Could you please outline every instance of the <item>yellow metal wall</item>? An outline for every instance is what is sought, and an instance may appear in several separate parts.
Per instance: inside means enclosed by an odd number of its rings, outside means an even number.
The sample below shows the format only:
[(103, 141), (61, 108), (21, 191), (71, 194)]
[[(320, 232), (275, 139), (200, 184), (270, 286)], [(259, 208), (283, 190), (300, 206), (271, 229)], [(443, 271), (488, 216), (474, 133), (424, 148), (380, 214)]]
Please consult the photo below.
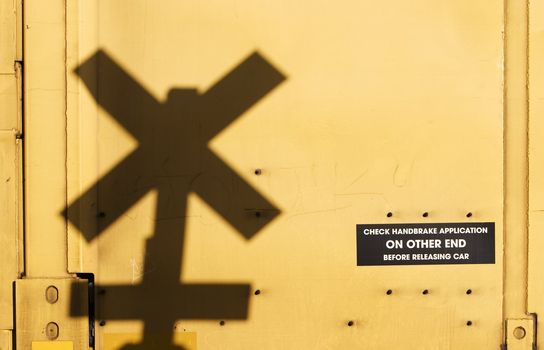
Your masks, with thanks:
[(21, 270), (22, 262), (22, 246), (20, 246), (22, 231), (21, 221), (22, 207), (22, 178), (21, 173), (22, 157), (22, 141), (20, 137), (22, 131), (21, 118), (21, 86), (22, 74), (20, 62), (21, 58), (20, 46), (21, 42), (21, 33), (17, 29), (20, 22), (21, 9), (19, 1), (9, 1), (1, 0), (0, 5), (0, 185), (0, 311), (0, 348), (8, 349), (11, 344), (11, 331), (13, 327), (13, 294), (12, 285)]
[[(517, 319), (528, 328), (527, 312), (542, 313), (539, 219), (541, 99), (542, 1), (449, 0), (336, 1), (248, 1), (226, 0), (194, 1), (25, 1), (23, 27), (19, 2), (0, 0), (0, 113), (0, 184), (0, 244), (7, 247), (0, 257), (0, 317), (0, 349), (11, 343), (13, 281), (21, 271), (21, 141), (14, 136), (21, 131), (21, 72), (15, 62), (22, 60), (21, 28), (24, 28), (25, 224), (26, 281), (18, 282), (18, 300), (28, 311), (41, 301), (42, 287), (56, 282), (69, 287), (77, 272), (94, 272), (97, 286), (97, 349), (119, 349), (139, 341), (149, 348), (165, 348), (170, 341), (190, 349), (496, 349), (506, 336), (504, 319)], [(193, 168), (164, 180), (156, 190), (147, 192), (107, 227), (117, 200), (139, 192), (144, 181), (127, 171), (127, 178), (113, 186), (103, 178), (144, 142), (128, 132), (119, 113), (125, 111), (144, 117), (190, 118), (189, 104), (166, 105), (171, 97), (203, 95), (226, 80), (231, 72), (250, 61), (277, 79), (275, 86), (206, 145), (279, 211), (278, 217), (264, 210), (264, 219), (272, 221), (248, 240), (219, 213), (217, 207), (237, 200), (224, 195), (217, 203), (197, 191), (202, 175)], [(496, 223), (496, 263), (491, 265), (461, 265), (356, 267), (356, 223), (465, 222)], [(192, 302), (178, 285), (249, 284), (248, 311), (229, 318), (211, 312), (164, 321), (160, 317)], [(77, 348), (86, 348), (83, 314), (63, 303), (62, 323), (75, 319), (62, 340), (74, 340)], [(168, 216), (175, 206), (174, 194), (159, 211), (161, 189), (179, 194), (184, 179), (191, 179), (187, 211)], [(166, 158), (162, 167), (186, 150), (166, 147), (177, 130), (164, 130), (164, 137), (149, 130), (149, 137)], [(114, 65), (157, 102), (156, 110), (119, 80)], [(17, 318), (33, 339), (17, 339), (18, 345), (43, 338), (26, 315)], [(217, 193), (223, 193), (238, 180), (232, 175), (206, 183)], [(161, 228), (174, 236), (150, 250), (155, 232)], [(210, 159), (197, 152), (187, 160), (208, 165)], [(203, 296), (213, 305), (227, 296), (217, 293)], [(162, 280), (172, 263), (177, 274), (172, 281)], [(243, 84), (226, 95), (233, 99), (243, 92)], [(530, 341), (509, 344), (509, 349), (523, 349)]]
[[(77, 31), (78, 60), (71, 61), (70, 71), (102, 49), (158, 101), (165, 102), (169, 90), (176, 87), (194, 88), (203, 93), (256, 49), (287, 77), (285, 81), (210, 143), (213, 150), (282, 211), (281, 216), (247, 242), (196, 195), (190, 197), (180, 283), (248, 283), (263, 293), (251, 297), (247, 319), (227, 321), (222, 327), (219, 319), (179, 320), (175, 332), (196, 332), (199, 349), (351, 349), (363, 347), (378, 349), (495, 349), (501, 342), (502, 319), (503, 125), (503, 5), (496, 1), (415, 1), (407, 2), (343, 1), (339, 3), (270, 1), (153, 2), (149, 1), (82, 3), (69, 15), (80, 19), (67, 29)], [(411, 222), (451, 222), (468, 220), (497, 222), (496, 265), (392, 267), (357, 267), (355, 261), (355, 224), (360, 223)], [(151, 271), (144, 270), (145, 242), (153, 233), (156, 195), (151, 192), (90, 243), (71, 235), (69, 255), (72, 271), (95, 271), (98, 284), (138, 285)], [(70, 117), (78, 134), (67, 150), (78, 150), (69, 158), (68, 171), (80, 176), (69, 180), (70, 203), (134, 149), (138, 143), (104, 109), (97, 109), (87, 87), (80, 81), (72, 103), (80, 107)], [(142, 332), (143, 321), (108, 320), (98, 331), (98, 343), (108, 349), (119, 348), (121, 334)], [(156, 290), (147, 296), (155, 301), (177, 297), (166, 290)], [(107, 292), (96, 301), (109, 305)], [(255, 168), (263, 168), (262, 176), (254, 176)], [(92, 226), (95, 218), (89, 216), (86, 224)], [(136, 99), (129, 102), (137, 106), (142, 102)], [(170, 333), (165, 327), (154, 332)], [(69, 81), (78, 77), (70, 72)]]
[[(544, 58), (544, 1), (531, 1), (530, 6), (528, 60), (529, 74), (529, 166), (529, 229), (528, 310), (540, 316), (544, 314), (544, 304), (542, 298), (544, 294), (544, 283), (543, 269), (544, 263), (542, 251), (544, 247), (543, 231), (544, 225), (544, 184), (543, 180), (544, 172), (544, 73), (542, 62)], [(538, 331), (541, 336), (543, 331), (542, 322), (538, 322)], [(538, 346), (542, 347), (544, 343), (540, 335)]]
[(55, 1), (30, 1), (25, 3), (24, 14), (25, 102), (25, 172), (25, 224), (26, 274), (30, 277), (59, 277), (67, 275), (66, 255), (58, 253), (66, 249), (66, 220), (59, 214), (66, 205), (66, 95), (65, 2), (61, 0)]

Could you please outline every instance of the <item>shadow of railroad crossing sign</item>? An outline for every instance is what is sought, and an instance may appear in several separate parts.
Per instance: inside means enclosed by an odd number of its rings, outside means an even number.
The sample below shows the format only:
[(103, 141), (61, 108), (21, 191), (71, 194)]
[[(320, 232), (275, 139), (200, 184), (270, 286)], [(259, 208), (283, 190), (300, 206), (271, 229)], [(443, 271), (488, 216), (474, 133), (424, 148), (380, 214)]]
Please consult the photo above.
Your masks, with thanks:
[[(247, 319), (250, 286), (246, 284), (192, 284), (180, 283), (188, 195), (194, 191), (248, 240), (279, 214), (279, 210), (256, 191), (208, 148), (209, 141), (286, 79), (256, 51), (205, 92), (201, 94), (194, 89), (172, 89), (165, 104), (160, 103), (103, 51), (98, 51), (75, 71), (101, 107), (105, 110), (138, 141), (138, 147), (67, 208), (65, 213), (71, 223), (78, 227), (87, 240), (91, 240), (114, 222), (150, 190), (158, 192), (156, 208), (154, 234), (146, 243), (143, 281), (137, 285), (98, 285), (98, 317), (107, 320), (140, 319), (144, 321), (144, 344), (149, 342), (146, 334), (172, 329), (174, 323), (180, 319)], [(78, 216), (84, 207), (98, 212), (98, 225), (93, 229)], [(162, 340), (162, 348), (173, 342), (171, 334)], [(98, 210), (95, 204), (98, 197)]]

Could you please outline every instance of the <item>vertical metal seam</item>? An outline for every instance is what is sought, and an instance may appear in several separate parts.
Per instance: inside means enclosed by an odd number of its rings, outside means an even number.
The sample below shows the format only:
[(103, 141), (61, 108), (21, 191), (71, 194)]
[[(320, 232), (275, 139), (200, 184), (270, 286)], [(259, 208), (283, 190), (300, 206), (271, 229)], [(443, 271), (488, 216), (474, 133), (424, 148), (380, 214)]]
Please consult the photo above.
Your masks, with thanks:
[[(67, 71), (68, 67), (68, 40), (67, 33), (68, 35), (67, 20), (67, 0), (64, 0), (64, 70), (64, 111), (65, 117), (64, 134), (65, 170), (65, 180), (64, 178), (65, 186), (64, 190), (65, 192), (65, 202), (64, 204), (66, 208), (68, 204), (68, 75)], [(68, 221), (67, 216), (64, 218), (65, 230), (65, 250), (64, 255), (66, 270), (69, 274), (69, 268), (68, 250), (69, 246), (68, 239)]]
[(525, 279), (525, 309), (528, 316), (530, 313), (528, 307), (529, 307), (528, 294), (529, 268), (529, 255), (530, 223), (529, 219), (530, 201), (530, 158), (529, 154), (530, 150), (530, 106), (529, 102), (530, 98), (529, 91), (529, 78), (530, 60), (529, 56), (530, 42), (530, 0), (526, 0), (526, 43), (525, 52), (526, 56), (525, 79), (525, 90), (526, 104), (525, 109), (527, 126), (526, 129), (526, 161), (527, 167), (525, 183), (526, 181), (526, 207), (527, 209), (525, 214), (526, 230), (526, 254), (525, 258), (526, 262)]
[(503, 222), (504, 226), (503, 235), (503, 340), (506, 345), (509, 334), (507, 327), (507, 319), (524, 317), (528, 315), (529, 211), (529, 124), (528, 87), (529, 69), (528, 65), (529, 44), (528, 40), (529, 16), (529, 0), (504, 0), (504, 60), (503, 123), (504, 127), (503, 134)]
[[(504, 198), (503, 219), (504, 223), (503, 238), (504, 275), (503, 282), (503, 318), (512, 317), (523, 317), (528, 315), (528, 249), (529, 223), (528, 219), (529, 201), (529, 154), (528, 146), (529, 142), (528, 69), (528, 56), (529, 0), (505, 0), (504, 5), (505, 24), (504, 47), (504, 100), (503, 111), (504, 115), (503, 148), (503, 184)], [(516, 247), (514, 238), (526, 240), (522, 245)], [(516, 153), (516, 146), (525, 149), (523, 154)], [(512, 265), (515, 261), (524, 265), (513, 269)], [(512, 174), (512, 164), (522, 168), (516, 168)], [(514, 278), (514, 285), (510, 280), (518, 274), (518, 278)], [(515, 230), (508, 235), (507, 233), (511, 228)], [(514, 242), (514, 251), (512, 245), (509, 241)], [(525, 299), (520, 301), (517, 296)]]
[(507, 32), (506, 34), (508, 11), (508, 0), (503, 0), (503, 79), (503, 156), (503, 206), (502, 211), (503, 213), (502, 218), (503, 224), (502, 237), (503, 235), (502, 244), (502, 265), (503, 270), (502, 289), (502, 342), (506, 343), (506, 322), (505, 318), (506, 314), (506, 301), (505, 303), (506, 280), (503, 275), (507, 272), (506, 253), (506, 244), (507, 240), (506, 233), (506, 199), (507, 177), (506, 161), (507, 157), (507, 146), (506, 142), (507, 132), (507, 87), (506, 70), (508, 57), (507, 56)]

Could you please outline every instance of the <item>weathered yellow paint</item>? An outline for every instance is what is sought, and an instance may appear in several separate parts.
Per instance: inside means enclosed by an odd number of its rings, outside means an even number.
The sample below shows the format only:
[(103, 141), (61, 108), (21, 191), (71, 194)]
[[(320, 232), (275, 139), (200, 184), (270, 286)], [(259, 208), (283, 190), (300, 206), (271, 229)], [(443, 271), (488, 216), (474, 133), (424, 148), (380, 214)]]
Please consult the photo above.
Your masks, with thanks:
[[(15, 62), (17, 49), (16, 30), (16, 1), (7, 0), (0, 0), (0, 185), (0, 246), (2, 250), (0, 254), (0, 330), (13, 330), (13, 283), (21, 269), (19, 263), (22, 257), (20, 246), (22, 235), (21, 225), (22, 221), (22, 172), (22, 141), (16, 137), (21, 131), (22, 116), (21, 111), (21, 65)], [(8, 336), (11, 341), (11, 331), (0, 331), (0, 349), (7, 348)]]
[[(103, 343), (100, 348), (104, 350), (119, 350), (124, 346), (128, 344), (138, 344), (142, 339), (142, 332), (138, 333), (109, 333), (103, 334)], [(197, 334), (194, 332), (175, 332), (174, 334), (172, 343), (183, 348), (185, 350), (197, 350)], [(148, 335), (153, 339), (154, 345), (148, 349), (151, 350), (159, 348), (158, 346), (165, 337), (169, 337), (171, 334), (152, 334)], [(141, 348), (143, 350), (148, 348)]]
[[(529, 70), (529, 168), (529, 265), (528, 292), (528, 311), (539, 316), (544, 315), (544, 301), (542, 297), (544, 293), (544, 238), (543, 234), (544, 230), (544, 174), (544, 63), (544, 13), (544, 0), (531, 0), (530, 5), (528, 58)], [(544, 347), (543, 337), (544, 331), (542, 322), (538, 322), (537, 339), (539, 348)]]
[(506, 335), (506, 344), (508, 350), (532, 350), (536, 348), (533, 345), (535, 338), (535, 330), (534, 326), (535, 320), (531, 318), (520, 319), (516, 319), (512, 318), (507, 320), (505, 329)]
[[(50, 347), (58, 345), (65, 349), (67, 344), (62, 345), (61, 341), (68, 343), (73, 343), (73, 350), (89, 349), (89, 322), (87, 317), (78, 315), (86, 315), (88, 310), (87, 283), (76, 279), (23, 279), (16, 282), (16, 291), (15, 295), (17, 312), (16, 317), (17, 343), (17, 349), (34, 349), (35, 343), (40, 342), (49, 342), (45, 330), (47, 324), (53, 322), (57, 324), (59, 329), (58, 337), (53, 344), (48, 345), (44, 343), (38, 345), (38, 348), (49, 345), (48, 349), (57, 349)], [(45, 299), (45, 291), (50, 285), (58, 289), (58, 301), (52, 304)]]
[[(316, 1), (95, 1), (25, 1), (25, 68), (26, 272), (29, 277), (55, 278), (77, 272), (94, 272), (98, 285), (138, 287), (146, 278), (161, 273), (143, 261), (149, 258), (157, 266), (170, 256), (150, 255), (145, 246), (160, 218), (155, 216), (157, 193), (152, 190), (95, 239), (86, 241), (75, 226), (67, 223), (62, 212), (139, 144), (92, 96), (99, 88), (91, 78), (85, 85), (73, 70), (102, 49), (161, 104), (173, 87), (195, 88), (202, 94), (255, 50), (287, 79), (210, 142), (210, 148), (281, 211), (281, 215), (250, 240), (245, 240), (201, 198), (191, 194), (185, 218), (185, 238), (179, 283), (251, 283), (251, 293), (247, 317), (222, 323), (209, 317), (181, 318), (173, 324), (145, 322), (129, 312), (145, 309), (148, 317), (159, 317), (169, 306), (168, 301), (187, 298), (159, 283), (136, 297), (124, 297), (129, 306), (121, 319), (108, 320), (96, 329), (98, 348), (115, 349), (147, 339), (146, 345), (172, 342), (189, 348), (212, 349), (496, 349), (505, 338), (512, 349), (527, 349), (533, 340), (532, 320), (525, 318), (528, 312), (544, 314), (542, 266), (543, 192), (544, 69), (543, 0), (507, 0), (506, 7), (494, 0), (394, 0), (386, 2), (346, 0), (339, 3)], [(359, 223), (424, 222), (491, 221), (496, 223), (496, 265), (355, 267), (355, 225)], [(13, 62), (21, 58), (18, 1), (0, 1), (0, 20), (12, 29), (0, 31), (0, 160), (15, 166), (0, 168), (0, 180), (12, 176), (17, 181), (2, 188), (0, 210), (0, 243), (14, 247), (0, 257), (10, 267), (0, 269), (0, 308), (10, 310), (11, 281), (16, 278), (20, 216), (20, 144), (13, 137), (21, 125), (17, 74)], [(17, 281), (17, 343), (21, 349), (41, 339), (44, 325), (53, 318), (60, 320), (62, 339), (73, 341), (76, 349), (86, 348), (87, 322), (64, 303), (54, 306), (44, 303), (43, 290), (50, 279)], [(73, 209), (85, 229), (97, 228), (97, 192)], [(98, 317), (117, 308), (114, 294), (97, 295)], [(512, 340), (510, 332), (515, 324), (525, 325), (530, 333), (523, 340)], [(11, 328), (9, 312), (0, 314), (0, 328)], [(59, 279), (65, 296), (73, 280)], [(140, 99), (129, 100), (132, 108), (147, 108)]]
[(527, 315), (527, 285), (528, 199), (528, 125), (527, 82), (527, 19), (528, 2), (524, 0), (506, 2), (505, 67), (505, 144), (504, 152), (505, 164), (505, 195), (504, 200), (505, 238), (504, 305), (504, 318), (520, 318)]
[[(67, 120), (67, 193), (68, 202), (72, 202), (81, 195), (81, 189), (89, 187), (97, 178), (97, 162), (98, 156), (96, 140), (90, 137), (81, 137), (81, 135), (96, 135), (98, 126), (97, 119), (98, 108), (91, 100), (83, 101), (78, 97), (84, 87), (81, 81), (73, 74), (67, 74), (67, 113), (71, 116)], [(66, 64), (67, 72), (72, 72), (79, 64), (80, 52), (86, 52), (96, 48), (97, 32), (93, 22), (80, 21), (79, 13), (84, 13), (91, 18), (95, 17), (98, 6), (98, 2), (85, 2), (73, 1), (67, 3), (67, 43), (67, 59)], [(97, 247), (90, 247), (82, 240), (78, 231), (69, 225), (67, 229), (68, 249), (68, 268), (69, 272), (88, 271), (96, 271)], [(79, 208), (84, 214), (88, 212), (93, 203), (86, 203), (86, 208)], [(86, 223), (92, 228), (97, 225), (94, 219)]]
[[(21, 163), (21, 144), (16, 142), (14, 131), (0, 131), (0, 204), (0, 247), (2, 247), (2, 251), (0, 255), (0, 311), (0, 329), (13, 329), (13, 302), (12, 298), (13, 292), (12, 285), (14, 280), (17, 279), (19, 269), (18, 264), (19, 212), (20, 196), (19, 192), (22, 180), (20, 175)], [(2, 109), (0, 106), (0, 113)]]
[(32, 350), (72, 350), (74, 349), (73, 342), (71, 341), (39, 341), (37, 342), (32, 342)]
[(0, 5), (0, 75), (13, 73), (14, 65), (17, 55), (17, 3), (20, 1), (12, 0), (1, 0)]
[(16, 52), (15, 57), (17, 61), (23, 61), (23, 9), (22, 0), (15, 0), (16, 14)]
[[(219, 320), (179, 320), (184, 329), (198, 332), (198, 348), (259, 349), (350, 349), (364, 347), (375, 349), (496, 349), (502, 341), (503, 227), (503, 3), (489, 0), (435, 1), (345, 1), (341, 3), (277, 1), (221, 1), (200, 2), (104, 1), (99, 4), (80, 4), (68, 29), (68, 38), (80, 38), (77, 61), (70, 60), (69, 72), (102, 48), (161, 103), (171, 87), (195, 87), (204, 92), (255, 49), (288, 77), (286, 81), (211, 142), (211, 148), (250, 183), (282, 209), (282, 215), (250, 241), (244, 240), (197, 196), (190, 197), (181, 281), (185, 283), (249, 283), (262, 294), (251, 297), (248, 318), (219, 325)], [(497, 222), (496, 265), (359, 268), (355, 266), (355, 227), (356, 223), (466, 221), (469, 210), (475, 215), (469, 220)], [(95, 272), (98, 284), (138, 285), (145, 275), (157, 272), (143, 270), (145, 240), (153, 234), (155, 194), (151, 192), (90, 244), (81, 239), (70, 244), (69, 259), (74, 269)], [(72, 72), (75, 96), (69, 118), (73, 123), (68, 166), (69, 203), (75, 199), (138, 145), (103, 109), (98, 109), (88, 91)], [(97, 336), (133, 331), (135, 321), (109, 321), (97, 330)], [(96, 225), (96, 211), (90, 205), (80, 211), (87, 225)], [(157, 287), (156, 301), (177, 297)], [(109, 304), (107, 293), (98, 300), (99, 308)], [(260, 177), (253, 175), (255, 167), (264, 169)], [(421, 289), (430, 289), (429, 296), (421, 296)], [(355, 320), (355, 327), (346, 327), (347, 320)], [(384, 216), (389, 210), (395, 212), (391, 220)], [(420, 218), (423, 211), (431, 213), (427, 219)], [(395, 290), (392, 296), (384, 295), (388, 288)]]
[(17, 78), (15, 74), (15, 66), (13, 65), (11, 74), (4, 74), (0, 75), (0, 104), (2, 112), (2, 118), (0, 118), (0, 130), (11, 132), (13, 129), (17, 129), (20, 124), (18, 120), (19, 116), (17, 98), (18, 100), (17, 91)]
[(12, 331), (10, 330), (0, 330), (0, 350), (12, 350)]
[(66, 220), (59, 214), (66, 205), (66, 119), (65, 12), (65, 2), (61, 0), (46, 1), (33, 0), (24, 2), (25, 39), (24, 43), (25, 69), (24, 80), (25, 92), (24, 96), (25, 110), (25, 195), (26, 275), (32, 277), (58, 277), (67, 275), (66, 246)]

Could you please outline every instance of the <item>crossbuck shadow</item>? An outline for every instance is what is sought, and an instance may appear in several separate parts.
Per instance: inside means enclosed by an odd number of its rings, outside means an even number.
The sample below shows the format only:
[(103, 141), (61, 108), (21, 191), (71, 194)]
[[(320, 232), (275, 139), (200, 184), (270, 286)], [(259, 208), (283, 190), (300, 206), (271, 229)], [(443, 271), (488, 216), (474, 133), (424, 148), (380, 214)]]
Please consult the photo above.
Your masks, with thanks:
[[(172, 343), (174, 322), (184, 319), (218, 320), (231, 319), (247, 319), (250, 284), (194, 284), (180, 283), (186, 222), (187, 198), (190, 193), (195, 193), (206, 202), (246, 239), (250, 239), (279, 214), (279, 210), (235, 172), (208, 147), (210, 140), (284, 81), (286, 77), (276, 69), (258, 52), (252, 54), (205, 92), (200, 94), (196, 89), (171, 89), (166, 103), (160, 103), (103, 51), (98, 51), (75, 71), (98, 104), (138, 141), (138, 147), (121, 161), (78, 199), (69, 205), (65, 212), (68, 220), (80, 230), (88, 241), (100, 234), (148, 192), (154, 190), (158, 192), (153, 236), (146, 243), (144, 270), (154, 270), (144, 275), (140, 285), (99, 285), (100, 294), (97, 298), (97, 317), (104, 320), (141, 320), (145, 323), (142, 343), (128, 345), (123, 349), (182, 349)], [(93, 227), (84, 218), (86, 214), (98, 216), (98, 225)], [(158, 338), (149, 334), (167, 334)]]

